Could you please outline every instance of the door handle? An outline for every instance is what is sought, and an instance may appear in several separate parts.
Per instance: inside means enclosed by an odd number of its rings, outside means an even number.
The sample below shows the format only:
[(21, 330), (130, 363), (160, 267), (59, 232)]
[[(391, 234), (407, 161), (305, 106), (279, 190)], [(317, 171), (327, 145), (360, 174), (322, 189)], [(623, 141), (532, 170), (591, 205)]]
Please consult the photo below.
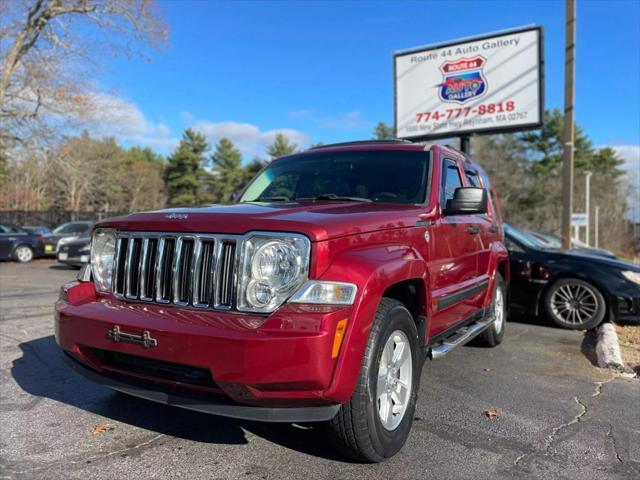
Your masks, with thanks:
[(467, 231), (468, 231), (468, 233), (473, 235), (481, 233), (480, 232), (480, 227), (476, 226), (471, 226), (473, 227), (469, 227)]

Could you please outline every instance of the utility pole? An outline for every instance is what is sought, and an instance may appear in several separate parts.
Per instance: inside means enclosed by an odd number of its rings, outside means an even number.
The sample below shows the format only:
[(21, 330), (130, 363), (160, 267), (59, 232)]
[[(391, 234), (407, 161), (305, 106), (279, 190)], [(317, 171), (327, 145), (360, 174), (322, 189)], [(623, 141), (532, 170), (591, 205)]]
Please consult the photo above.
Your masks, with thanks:
[(464, 153), (468, 155), (470, 155), (471, 151), (470, 144), (470, 136), (468, 135), (464, 135), (460, 137), (460, 150)]
[(586, 224), (586, 241), (587, 245), (590, 245), (590, 218), (591, 220), (590, 213), (590, 179), (592, 175), (592, 171), (585, 172), (586, 178), (585, 202), (586, 214), (587, 221)]
[(595, 211), (595, 248), (599, 248), (599, 208), (601, 208), (597, 205), (596, 204)]
[(575, 78), (575, 0), (566, 0), (565, 51), (565, 76), (564, 125), (563, 140), (564, 144), (563, 159), (563, 199), (562, 222), (562, 247), (569, 250), (571, 246), (571, 221), (573, 202), (573, 171), (574, 149), (574, 105), (575, 95), (574, 90)]

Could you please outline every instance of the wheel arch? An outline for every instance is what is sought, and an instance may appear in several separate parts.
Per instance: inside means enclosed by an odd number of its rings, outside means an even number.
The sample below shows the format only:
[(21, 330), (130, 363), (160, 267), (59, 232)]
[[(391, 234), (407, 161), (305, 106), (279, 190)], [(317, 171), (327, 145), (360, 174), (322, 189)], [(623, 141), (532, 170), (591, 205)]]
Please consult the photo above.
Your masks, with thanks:
[(383, 297), (393, 298), (403, 303), (414, 317), (420, 336), (425, 338), (427, 300), (428, 296), (427, 285), (428, 276), (426, 263), (417, 251), (410, 246), (398, 245), (390, 249), (388, 245), (352, 249), (339, 255), (319, 279), (326, 280), (349, 281), (357, 285), (358, 291), (349, 319), (343, 342), (343, 347), (337, 361), (332, 382), (324, 394), (330, 399), (343, 403), (349, 400), (354, 389), (376, 312)]

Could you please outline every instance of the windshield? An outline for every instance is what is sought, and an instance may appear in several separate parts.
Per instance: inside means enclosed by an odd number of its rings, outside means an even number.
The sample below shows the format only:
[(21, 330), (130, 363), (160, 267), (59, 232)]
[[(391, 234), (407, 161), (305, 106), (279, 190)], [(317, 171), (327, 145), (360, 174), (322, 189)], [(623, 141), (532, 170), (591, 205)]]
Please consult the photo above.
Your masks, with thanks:
[(516, 241), (523, 245), (527, 247), (539, 249), (546, 248), (550, 246), (549, 244), (541, 241), (534, 236), (524, 231), (506, 224), (504, 228), (506, 234)]
[(380, 150), (378, 151), (353, 151), (333, 153), (318, 153), (296, 156), (276, 161), (260, 173), (251, 183), (241, 197), (240, 202), (306, 200), (319, 198), (319, 200), (339, 200), (348, 197), (367, 201), (409, 204), (424, 203), (428, 183), (429, 157), (427, 152), (418, 151)]
[(86, 233), (90, 228), (90, 224), (80, 223), (67, 223), (59, 226), (54, 229), (52, 233), (59, 234), (75, 234)]

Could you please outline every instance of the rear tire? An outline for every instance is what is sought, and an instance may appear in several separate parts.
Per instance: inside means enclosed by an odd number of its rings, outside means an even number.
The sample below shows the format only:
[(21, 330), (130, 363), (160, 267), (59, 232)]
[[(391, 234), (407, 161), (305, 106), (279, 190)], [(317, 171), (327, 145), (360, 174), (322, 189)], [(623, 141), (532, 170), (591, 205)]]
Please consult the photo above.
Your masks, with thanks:
[(30, 246), (24, 245), (19, 245), (14, 251), (14, 257), (18, 262), (23, 263), (27, 263), (33, 260), (34, 256), (34, 253)]
[(328, 424), (331, 436), (339, 451), (356, 460), (366, 462), (381, 462), (397, 453), (407, 440), (413, 421), (422, 364), (415, 321), (404, 305), (394, 299), (382, 298), (372, 326), (357, 383), (350, 401), (342, 405), (337, 415)]
[(478, 336), (475, 340), (475, 345), (493, 348), (500, 344), (503, 340), (507, 317), (506, 292), (506, 285), (500, 273), (496, 273), (495, 276), (492, 306), (494, 320), (491, 325)]

